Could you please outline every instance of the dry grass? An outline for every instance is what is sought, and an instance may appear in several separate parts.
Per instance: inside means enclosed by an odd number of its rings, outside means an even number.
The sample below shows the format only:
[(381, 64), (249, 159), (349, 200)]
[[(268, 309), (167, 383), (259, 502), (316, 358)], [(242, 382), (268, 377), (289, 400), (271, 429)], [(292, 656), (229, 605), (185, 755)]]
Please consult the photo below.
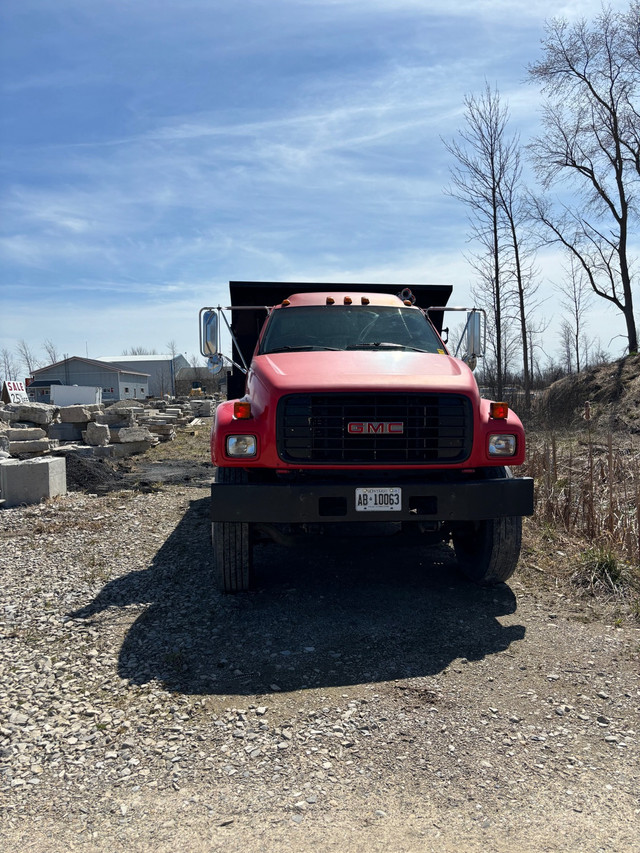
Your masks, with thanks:
[(574, 558), (571, 580), (574, 585), (593, 594), (635, 595), (640, 588), (640, 437), (624, 432), (596, 434), (587, 422), (581, 430), (556, 433), (528, 433), (528, 460), (521, 473), (534, 477), (536, 484), (536, 514), (532, 523), (534, 532), (543, 537), (556, 536), (573, 543)]

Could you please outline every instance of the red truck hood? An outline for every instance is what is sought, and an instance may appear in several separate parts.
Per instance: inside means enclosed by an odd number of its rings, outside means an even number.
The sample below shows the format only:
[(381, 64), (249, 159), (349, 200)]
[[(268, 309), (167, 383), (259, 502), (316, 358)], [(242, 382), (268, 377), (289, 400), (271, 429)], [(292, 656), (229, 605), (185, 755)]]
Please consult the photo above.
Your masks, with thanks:
[(406, 391), (477, 392), (477, 386), (470, 370), (465, 363), (446, 355), (420, 353), (405, 351), (386, 350), (377, 352), (365, 351), (318, 351), (272, 354), (253, 357), (253, 372), (260, 383), (280, 394), (330, 391), (337, 392), (385, 390)]

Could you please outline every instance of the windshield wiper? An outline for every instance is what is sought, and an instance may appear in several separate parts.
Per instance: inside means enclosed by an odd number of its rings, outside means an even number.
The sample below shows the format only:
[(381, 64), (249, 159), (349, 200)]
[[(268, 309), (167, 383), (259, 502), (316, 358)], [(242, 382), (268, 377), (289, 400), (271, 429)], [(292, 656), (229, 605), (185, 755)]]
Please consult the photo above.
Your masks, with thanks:
[(401, 349), (424, 353), (428, 353), (430, 351), (400, 343), (386, 342), (363, 342), (361, 343), (347, 346), (347, 350), (368, 349)]
[(321, 345), (307, 345), (293, 346), (288, 345), (284, 346), (263, 351), (261, 354), (269, 354), (285, 352), (316, 351), (343, 351), (339, 348)]

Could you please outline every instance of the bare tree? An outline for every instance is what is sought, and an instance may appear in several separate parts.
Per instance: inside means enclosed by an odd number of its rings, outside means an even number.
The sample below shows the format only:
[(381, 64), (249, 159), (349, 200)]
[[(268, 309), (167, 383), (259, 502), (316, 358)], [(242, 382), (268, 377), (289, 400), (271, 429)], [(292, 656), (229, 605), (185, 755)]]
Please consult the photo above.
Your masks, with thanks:
[(510, 167), (506, 169), (503, 180), (499, 186), (499, 194), (504, 221), (503, 225), (511, 257), (511, 280), (515, 289), (515, 295), (517, 306), (517, 321), (520, 333), (520, 349), (522, 357), (525, 410), (529, 411), (531, 403), (532, 372), (530, 368), (528, 331), (530, 322), (529, 317), (536, 307), (534, 300), (537, 290), (535, 262), (535, 250), (529, 232), (530, 209), (528, 198), (521, 185), (522, 169), (519, 136), (515, 135), (513, 142)]
[[(584, 321), (586, 313), (592, 303), (593, 293), (589, 286), (583, 269), (578, 263), (572, 253), (569, 258), (569, 268), (565, 270), (568, 277), (555, 287), (562, 294), (561, 303), (569, 313), (569, 319), (565, 319), (563, 323), (567, 328), (572, 341), (573, 360), (575, 365), (576, 372), (580, 372), (585, 361), (581, 356), (584, 350)], [(564, 339), (565, 332), (563, 327), (562, 335)]]
[(129, 349), (125, 349), (122, 353), (123, 356), (134, 356), (153, 355), (157, 355), (157, 351), (155, 348), (151, 349), (146, 348), (142, 346), (135, 347), (130, 347)]
[(540, 384), (543, 373), (541, 363), (541, 357), (548, 354), (548, 347), (546, 347), (543, 337), (549, 326), (549, 321), (543, 318), (538, 318), (535, 323), (530, 321), (527, 327), (528, 349), (528, 354), (530, 363), (529, 370), (529, 374), (532, 384)]
[(43, 344), (43, 348), (47, 355), (50, 364), (56, 363), (60, 360), (60, 356), (56, 346), (50, 339), (46, 339)]
[(1, 367), (2, 375), (0, 378), (0, 387), (3, 381), (10, 380), (17, 380), (19, 375), (19, 367), (13, 354), (8, 348), (4, 347), (0, 351)]
[(548, 242), (563, 245), (581, 266), (594, 293), (616, 306), (622, 313), (626, 324), (629, 352), (638, 351), (638, 341), (633, 302), (632, 269), (629, 242), (630, 227), (639, 218), (635, 194), (640, 176), (640, 54), (639, 46), (640, 4), (633, 0), (626, 15), (604, 8), (591, 25), (584, 20), (570, 25), (565, 19), (555, 19), (547, 23), (542, 60), (528, 68), (531, 78), (540, 83), (547, 99), (543, 115), (544, 133), (530, 144), (533, 161), (545, 191), (564, 182), (576, 193), (575, 201), (553, 205), (548, 197), (534, 200), (534, 213), (546, 230)]
[[(524, 220), (524, 211), (520, 190), (521, 168), (518, 136), (507, 136), (508, 109), (502, 105), (498, 91), (491, 89), (488, 82), (481, 96), (465, 97), (465, 129), (459, 131), (460, 140), (443, 143), (458, 163), (451, 170), (452, 185), (445, 192), (467, 204), (471, 229), (471, 239), (481, 247), (470, 261), (478, 274), (478, 282), (474, 295), (491, 315), (493, 360), (495, 367), (495, 393), (500, 399), (510, 358), (518, 350), (513, 345), (509, 316), (519, 318), (520, 334), (519, 346), (523, 355), (523, 366), (528, 399), (530, 387), (525, 293), (532, 269), (527, 266), (521, 247), (520, 230)], [(513, 302), (514, 284), (517, 297)]]
[(574, 351), (575, 344), (573, 330), (571, 324), (565, 319), (561, 321), (560, 330), (561, 354), (564, 368), (568, 375), (574, 372)]
[(175, 361), (178, 355), (180, 354), (175, 339), (172, 339), (167, 342), (166, 347), (167, 351), (171, 356), (171, 363), (169, 387), (169, 391), (172, 395), (176, 395), (176, 368)]
[(17, 348), (17, 352), (28, 375), (31, 376), (33, 372), (38, 366), (38, 361), (31, 348), (25, 339), (21, 339), (18, 343)]

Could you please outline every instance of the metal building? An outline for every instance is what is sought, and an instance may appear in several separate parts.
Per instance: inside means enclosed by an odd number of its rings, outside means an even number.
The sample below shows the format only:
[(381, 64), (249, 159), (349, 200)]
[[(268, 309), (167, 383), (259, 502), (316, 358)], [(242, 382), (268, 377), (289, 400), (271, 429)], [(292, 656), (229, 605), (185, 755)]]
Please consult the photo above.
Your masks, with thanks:
[(149, 397), (163, 397), (167, 395), (176, 395), (176, 387), (175, 382), (177, 372), (182, 368), (189, 367), (189, 363), (183, 355), (179, 354), (173, 357), (169, 354), (153, 355), (130, 356), (124, 355), (120, 356), (100, 357), (98, 361), (110, 364), (128, 370), (142, 371), (149, 375)]
[(34, 389), (36, 393), (35, 402), (50, 403), (50, 384), (89, 386), (102, 388), (102, 400), (106, 403), (127, 399), (146, 399), (149, 395), (149, 374), (119, 367), (96, 360), (79, 357), (70, 357), (59, 362), (33, 371), (33, 379), (37, 384)]

